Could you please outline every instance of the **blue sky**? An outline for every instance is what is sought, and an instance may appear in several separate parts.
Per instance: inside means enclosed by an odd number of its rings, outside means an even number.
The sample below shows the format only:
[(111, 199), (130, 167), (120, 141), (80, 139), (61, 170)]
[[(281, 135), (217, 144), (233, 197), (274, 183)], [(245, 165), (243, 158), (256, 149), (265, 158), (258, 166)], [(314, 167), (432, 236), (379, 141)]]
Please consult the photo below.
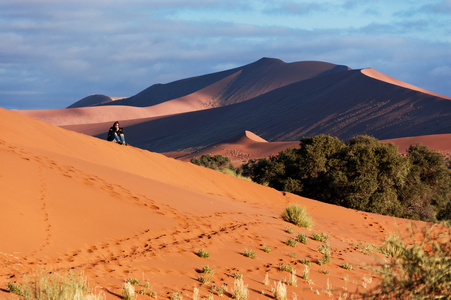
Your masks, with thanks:
[(204, 0), (39, 0), (0, 0), (0, 106), (9, 109), (31, 109), (64, 108), (90, 94), (104, 94), (110, 96), (131, 96), (152, 85), (224, 70), (253, 62), (263, 57), (278, 58), (286, 62), (315, 60), (344, 65), (357, 69), (370, 67), (403, 81), (434, 92), (451, 96), (451, 0), (378, 0), (370, 1), (354, 0), (278, 1), (228, 0), (224, 1)]

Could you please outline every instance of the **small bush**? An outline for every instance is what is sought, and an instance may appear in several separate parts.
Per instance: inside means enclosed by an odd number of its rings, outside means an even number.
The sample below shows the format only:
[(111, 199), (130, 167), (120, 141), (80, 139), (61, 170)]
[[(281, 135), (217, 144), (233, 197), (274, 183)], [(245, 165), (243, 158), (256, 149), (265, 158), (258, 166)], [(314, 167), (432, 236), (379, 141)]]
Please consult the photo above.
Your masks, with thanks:
[(308, 259), (302, 259), (300, 262), (305, 265), (311, 265), (311, 261)]
[(239, 273), (235, 272), (234, 273), (233, 275), (234, 279), (242, 279), (243, 275)]
[(271, 248), (266, 246), (265, 246), (262, 248), (264, 252), (268, 253), (272, 252)]
[(402, 240), (398, 235), (390, 234), (385, 240), (383, 244), (379, 249), (381, 253), (382, 253), (388, 258), (397, 258), (402, 256), (406, 248), (406, 246)]
[(365, 294), (365, 298), (374, 299), (451, 299), (451, 228), (440, 228), (439, 233), (433, 232), (434, 226), (430, 228), (419, 229), (412, 227), (410, 235), (405, 242), (396, 236), (389, 236), (383, 246), (381, 247), (391, 259), (381, 265), (376, 270), (382, 277), (380, 284), (374, 289)]
[(232, 298), (236, 299), (237, 300), (247, 300), (248, 298), (249, 292), (247, 286), (248, 285), (245, 285), (242, 278), (238, 279), (235, 279), (234, 284), (234, 288), (232, 292)]
[(318, 241), (323, 242), (323, 243), (327, 241), (328, 239), (329, 241), (329, 236), (323, 233), (313, 233), (312, 235), (312, 239)]
[(287, 300), (287, 293), (286, 286), (283, 282), (279, 281), (280, 282), (276, 283), (272, 290), (273, 295), (276, 300)]
[(222, 297), (224, 295), (224, 291), (227, 291), (227, 285), (223, 283), (220, 287), (218, 287), (214, 285), (212, 286), (212, 290), (217, 292), (218, 296)]
[(200, 296), (199, 298), (199, 289), (198, 287), (194, 287), (193, 290), (193, 294), (192, 299), (195, 300), (199, 300)]
[(290, 234), (294, 233), (293, 232), (293, 229), (290, 227), (286, 227), (285, 229), (285, 233), (286, 232)]
[(320, 266), (331, 262), (331, 249), (330, 245), (326, 244), (321, 244), (318, 250), (319, 252), (323, 254), (323, 256), (318, 262), (318, 263)]
[(206, 267), (205, 265), (202, 269), (202, 273), (212, 275), (214, 275), (215, 271), (215, 269), (210, 268), (208, 265)]
[(309, 268), (306, 264), (303, 274), (301, 276), (302, 279), (307, 280), (308, 280), (309, 276)]
[(269, 281), (270, 283), (269, 278), (269, 274), (267, 273), (266, 272), (265, 277), (263, 281), (263, 284), (267, 286), (268, 284), (269, 286)]
[(300, 243), (307, 244), (308, 242), (308, 236), (305, 234), (301, 234), (300, 232), (297, 236), (297, 241), (302, 242)]
[(148, 294), (151, 298), (157, 299), (157, 293), (155, 291), (151, 290), (150, 290)]
[(296, 247), (297, 244), (296, 240), (290, 238), (290, 239), (287, 240), (286, 239), (285, 244), (292, 247)]
[(10, 281), (7, 286), (9, 292), (12, 293), (19, 295), (22, 295), (23, 293), (22, 288), (19, 284), (13, 283), (15, 282)]
[(136, 292), (136, 293), (141, 295), (145, 295), (146, 293), (145, 289), (141, 289)]
[(209, 258), (210, 256), (210, 255), (206, 250), (202, 249), (199, 250), (195, 253), (200, 257), (205, 258)]
[(352, 264), (346, 263), (342, 263), (341, 266), (342, 268), (348, 270), (352, 270), (353, 268)]
[(198, 281), (204, 284), (209, 284), (212, 278), (208, 276), (206, 276), (198, 275)]
[(286, 207), (282, 215), (283, 220), (294, 224), (301, 227), (309, 229), (312, 227), (313, 223), (311, 219), (307, 214), (304, 208), (298, 205), (294, 204)]
[(183, 299), (183, 295), (182, 292), (173, 292), (171, 295), (170, 299), (173, 300), (181, 300)]
[(136, 299), (135, 289), (133, 285), (129, 282), (126, 281), (123, 285), (122, 290), (122, 298), (126, 300), (132, 300)]
[(245, 257), (254, 258), (256, 257), (256, 255), (255, 251), (250, 251), (252, 250), (245, 249), (243, 253), (243, 254)]
[(296, 271), (297, 270), (293, 269), (290, 275), (289, 279), (283, 279), (283, 282), (287, 284), (288, 285), (296, 287), (297, 286), (297, 282)]
[(138, 280), (134, 278), (130, 278), (125, 281), (133, 285), (138, 285), (140, 284), (139, 280)]
[(282, 271), (290, 272), (290, 274), (293, 270), (293, 267), (289, 264), (279, 264), (278, 267), (279, 270)]

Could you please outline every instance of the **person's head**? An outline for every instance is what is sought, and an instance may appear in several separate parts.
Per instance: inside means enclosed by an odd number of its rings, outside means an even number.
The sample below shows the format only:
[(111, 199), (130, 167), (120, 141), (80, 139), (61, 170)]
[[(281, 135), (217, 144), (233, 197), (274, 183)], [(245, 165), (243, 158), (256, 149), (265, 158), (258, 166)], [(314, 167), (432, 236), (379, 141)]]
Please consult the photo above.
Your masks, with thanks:
[(120, 126), (118, 121), (117, 121), (113, 124), (113, 128), (119, 129)]

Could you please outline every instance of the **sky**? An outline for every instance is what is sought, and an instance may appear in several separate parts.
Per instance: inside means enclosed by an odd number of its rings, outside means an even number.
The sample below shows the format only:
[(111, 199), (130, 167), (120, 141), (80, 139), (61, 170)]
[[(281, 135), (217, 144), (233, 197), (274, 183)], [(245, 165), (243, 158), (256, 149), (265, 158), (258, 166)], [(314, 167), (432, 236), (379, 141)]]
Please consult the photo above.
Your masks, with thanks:
[(152, 85), (225, 70), (254, 62), (263, 57), (279, 58), (287, 63), (301, 61), (322, 61), (358, 69), (370, 67), (389, 76), (442, 95), (451, 96), (451, 0), (372, 0), (314, 0), (310, 1), (266, 0), (72, 0), (0, 0), (0, 107), (8, 109), (38, 109), (63, 108), (91, 94), (102, 94), (115, 97), (132, 96)]

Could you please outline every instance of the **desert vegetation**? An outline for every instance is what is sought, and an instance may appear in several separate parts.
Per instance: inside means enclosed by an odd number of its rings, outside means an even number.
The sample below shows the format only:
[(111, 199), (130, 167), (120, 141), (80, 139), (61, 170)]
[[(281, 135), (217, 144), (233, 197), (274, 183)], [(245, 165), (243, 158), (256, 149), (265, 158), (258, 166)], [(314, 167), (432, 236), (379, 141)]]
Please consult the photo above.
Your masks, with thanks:
[(309, 216), (304, 208), (296, 204), (291, 204), (285, 208), (282, 217), (285, 221), (295, 224), (295, 225), (309, 229), (313, 226), (313, 222)]
[(447, 299), (451, 298), (451, 227), (446, 228), (434, 226), (420, 229), (412, 225), (409, 235), (403, 239), (400, 235), (389, 235), (381, 247), (381, 251), (389, 258), (376, 269), (382, 278), (380, 285), (364, 294), (364, 298), (371, 299)]
[(293, 193), (325, 202), (360, 210), (406, 218), (430, 221), (451, 220), (451, 178), (449, 166), (442, 155), (419, 144), (410, 146), (405, 156), (400, 155), (395, 145), (391, 143), (381, 142), (372, 137), (364, 135), (354, 137), (346, 143), (335, 137), (323, 135), (301, 139), (299, 148), (289, 148), (272, 157), (252, 160), (242, 166), (244, 176), (248, 176), (258, 183), (268, 185), (279, 190)]
[[(104, 299), (104, 293), (94, 294), (89, 288), (86, 277), (82, 271), (76, 272), (71, 271), (61, 274), (39, 270), (31, 280), (25, 279), (23, 285), (10, 281), (8, 284), (8, 290), (12, 293), (20, 296), (24, 299), (62, 299)], [(134, 289), (133, 287), (129, 290), (130, 292), (125, 299), (134, 299)]]
[(230, 158), (219, 154), (212, 156), (209, 154), (205, 154), (199, 157), (195, 157), (190, 160), (191, 163), (208, 168), (219, 171), (223, 173), (243, 179), (252, 181), (249, 177), (242, 176), (242, 168), (236, 168), (233, 164)]

